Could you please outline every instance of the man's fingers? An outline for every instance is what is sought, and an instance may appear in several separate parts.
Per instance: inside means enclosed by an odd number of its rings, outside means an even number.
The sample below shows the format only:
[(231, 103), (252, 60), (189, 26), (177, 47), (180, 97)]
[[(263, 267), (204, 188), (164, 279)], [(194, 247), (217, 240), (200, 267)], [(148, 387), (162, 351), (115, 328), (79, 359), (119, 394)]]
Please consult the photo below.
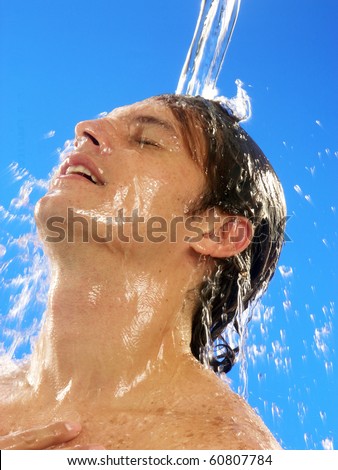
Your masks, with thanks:
[(6, 436), (0, 437), (0, 448), (4, 450), (40, 450), (48, 448), (48, 447), (67, 442), (76, 437), (81, 432), (81, 426), (79, 423), (69, 422), (58, 422), (46, 426), (32, 429), (25, 431), (12, 433)]

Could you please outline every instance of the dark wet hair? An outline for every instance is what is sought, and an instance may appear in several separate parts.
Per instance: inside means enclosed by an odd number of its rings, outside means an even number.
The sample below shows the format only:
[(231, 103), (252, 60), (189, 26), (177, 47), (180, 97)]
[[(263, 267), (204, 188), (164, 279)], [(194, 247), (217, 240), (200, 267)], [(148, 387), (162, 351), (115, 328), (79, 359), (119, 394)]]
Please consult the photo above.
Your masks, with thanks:
[[(191, 348), (193, 354), (199, 360), (208, 340), (205, 325), (205, 310), (206, 305), (211, 313), (209, 328), (212, 340), (218, 342), (221, 353), (214, 356), (210, 364), (216, 372), (228, 372), (235, 362), (238, 349), (230, 346), (222, 333), (231, 325), (239, 332), (240, 325), (238, 317), (238, 286), (244, 278), (248, 287), (243, 293), (242, 301), (244, 310), (264, 292), (275, 271), (284, 240), (286, 209), (284, 195), (280, 182), (271, 165), (259, 147), (241, 127), (236, 119), (218, 102), (198, 97), (179, 95), (160, 95), (157, 99), (169, 106), (181, 127), (183, 136), (195, 160), (203, 165), (206, 176), (206, 190), (193, 206), (191, 212), (195, 214), (201, 213), (215, 206), (227, 214), (244, 216), (252, 222), (254, 229), (254, 236), (248, 248), (239, 255), (223, 259), (215, 259), (215, 271), (201, 284), (199, 299), (193, 318)], [(200, 159), (201, 145), (195, 143), (202, 140), (206, 149), (206, 156)]]

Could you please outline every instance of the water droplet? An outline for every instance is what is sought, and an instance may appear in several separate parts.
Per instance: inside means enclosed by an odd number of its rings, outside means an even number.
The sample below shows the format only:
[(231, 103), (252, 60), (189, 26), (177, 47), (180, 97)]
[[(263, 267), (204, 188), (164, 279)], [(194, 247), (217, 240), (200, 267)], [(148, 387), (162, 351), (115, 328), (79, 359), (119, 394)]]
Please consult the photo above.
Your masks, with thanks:
[(307, 413), (307, 407), (303, 404), (305, 403), (301, 402), (297, 404), (298, 412), (298, 416), (301, 423), (303, 423), (306, 415)]
[(324, 421), (326, 420), (326, 413), (321, 411), (320, 410), (320, 414), (319, 412), (321, 420)]
[(299, 185), (295, 185), (294, 188), (295, 191), (300, 195), (302, 195), (303, 194), (301, 189)]
[(285, 300), (283, 303), (283, 307), (285, 311), (288, 310), (290, 310), (291, 306), (291, 301), (289, 300)]
[(280, 330), (280, 337), (282, 342), (285, 343), (286, 338), (286, 334), (285, 330)]
[(105, 111), (100, 113), (95, 117), (99, 119), (104, 117), (108, 115), (108, 112)]
[(333, 365), (332, 361), (325, 361), (324, 365), (325, 367), (325, 371), (326, 369), (327, 374), (332, 374), (333, 372)]
[(43, 138), (45, 139), (49, 139), (55, 136), (56, 131), (54, 130), (50, 130), (50, 131), (44, 134)]
[(284, 279), (289, 277), (293, 275), (293, 271), (292, 267), (290, 267), (282, 265), (283, 266), (279, 266), (279, 269), (278, 267), (280, 273)]
[(274, 403), (273, 402), (271, 407), (273, 418), (275, 419), (276, 417), (281, 418), (282, 412), (282, 410)]
[(3, 257), (6, 253), (6, 247), (4, 245), (0, 244), (0, 257)]
[(305, 167), (306, 170), (309, 171), (312, 176), (314, 176), (316, 168), (315, 166), (311, 167)]
[(311, 435), (307, 433), (304, 433), (304, 440), (306, 444), (306, 445), (308, 448), (312, 448), (313, 444), (313, 440)]
[(331, 438), (327, 438), (321, 441), (323, 448), (323, 449), (328, 450), (334, 450), (333, 441), (333, 439)]

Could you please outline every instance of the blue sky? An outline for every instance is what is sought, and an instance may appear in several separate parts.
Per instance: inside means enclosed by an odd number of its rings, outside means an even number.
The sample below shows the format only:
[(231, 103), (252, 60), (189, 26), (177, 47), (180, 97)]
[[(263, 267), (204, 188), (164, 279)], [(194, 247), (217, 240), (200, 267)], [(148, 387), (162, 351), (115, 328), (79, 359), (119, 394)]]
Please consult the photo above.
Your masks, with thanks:
[[(253, 116), (244, 126), (269, 157), (284, 185), (290, 218), (286, 232), (292, 241), (286, 243), (279, 267), (263, 302), (267, 309), (264, 329), (259, 321), (252, 322), (249, 345), (254, 360), (249, 360), (249, 400), (286, 449), (318, 449), (338, 443), (337, 318), (337, 283), (338, 249), (337, 245), (338, 95), (337, 89), (338, 67), (336, 58), (338, 3), (334, 0), (242, 0), (238, 21), (218, 83), (220, 93), (229, 97), (235, 94), (235, 80), (240, 77), (252, 100)], [(122, 2), (103, 0), (33, 0), (29, 2), (0, 0), (0, 134), (1, 138), (0, 171), (2, 182), (0, 189), (0, 205), (8, 209), (21, 184), (15, 181), (8, 168), (14, 160), (36, 178), (45, 178), (58, 159), (58, 150), (66, 140), (73, 137), (74, 126), (78, 121), (95, 117), (100, 113), (162, 92), (174, 92), (193, 34), (200, 6), (197, 0), (151, 0)], [(6, 232), (19, 233), (21, 226), (1, 221), (0, 244), (6, 245)], [(6, 303), (2, 301), (0, 313), (4, 313)], [(10, 251), (0, 259), (5, 261)], [(236, 384), (236, 371), (232, 377)]]

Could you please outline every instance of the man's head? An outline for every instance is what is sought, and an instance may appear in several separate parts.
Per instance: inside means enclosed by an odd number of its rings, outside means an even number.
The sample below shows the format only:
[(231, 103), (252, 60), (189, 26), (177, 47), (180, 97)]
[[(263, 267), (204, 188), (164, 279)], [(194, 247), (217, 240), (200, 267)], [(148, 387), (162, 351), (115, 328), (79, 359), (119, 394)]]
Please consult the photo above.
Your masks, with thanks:
[[(191, 302), (195, 305), (191, 346), (194, 355), (198, 358), (208, 338), (205, 317), (205, 305), (210, 310), (211, 320), (207, 322), (213, 339), (217, 339), (226, 326), (234, 320), (237, 307), (238, 284), (243, 278), (249, 286), (243, 300), (245, 307), (265, 288), (274, 272), (282, 245), (285, 219), (285, 204), (282, 190), (275, 173), (259, 148), (220, 104), (198, 97), (162, 95), (114, 111), (103, 118), (80, 123), (77, 127), (75, 145), (66, 155), (59, 172), (53, 180), (50, 191), (37, 206), (36, 214), (38, 225), (49, 246), (51, 256), (59, 265), (72, 261), (72, 270), (77, 263), (82, 273), (86, 262), (88, 271), (96, 268), (110, 280), (112, 266), (132, 266), (140, 272), (153, 273), (154, 281), (170, 279), (171, 303), (167, 309), (178, 310), (187, 289), (195, 290)], [(224, 370), (230, 369), (235, 355), (228, 347), (224, 360)], [(158, 223), (163, 233), (158, 234)], [(69, 234), (73, 237), (69, 244)]]

